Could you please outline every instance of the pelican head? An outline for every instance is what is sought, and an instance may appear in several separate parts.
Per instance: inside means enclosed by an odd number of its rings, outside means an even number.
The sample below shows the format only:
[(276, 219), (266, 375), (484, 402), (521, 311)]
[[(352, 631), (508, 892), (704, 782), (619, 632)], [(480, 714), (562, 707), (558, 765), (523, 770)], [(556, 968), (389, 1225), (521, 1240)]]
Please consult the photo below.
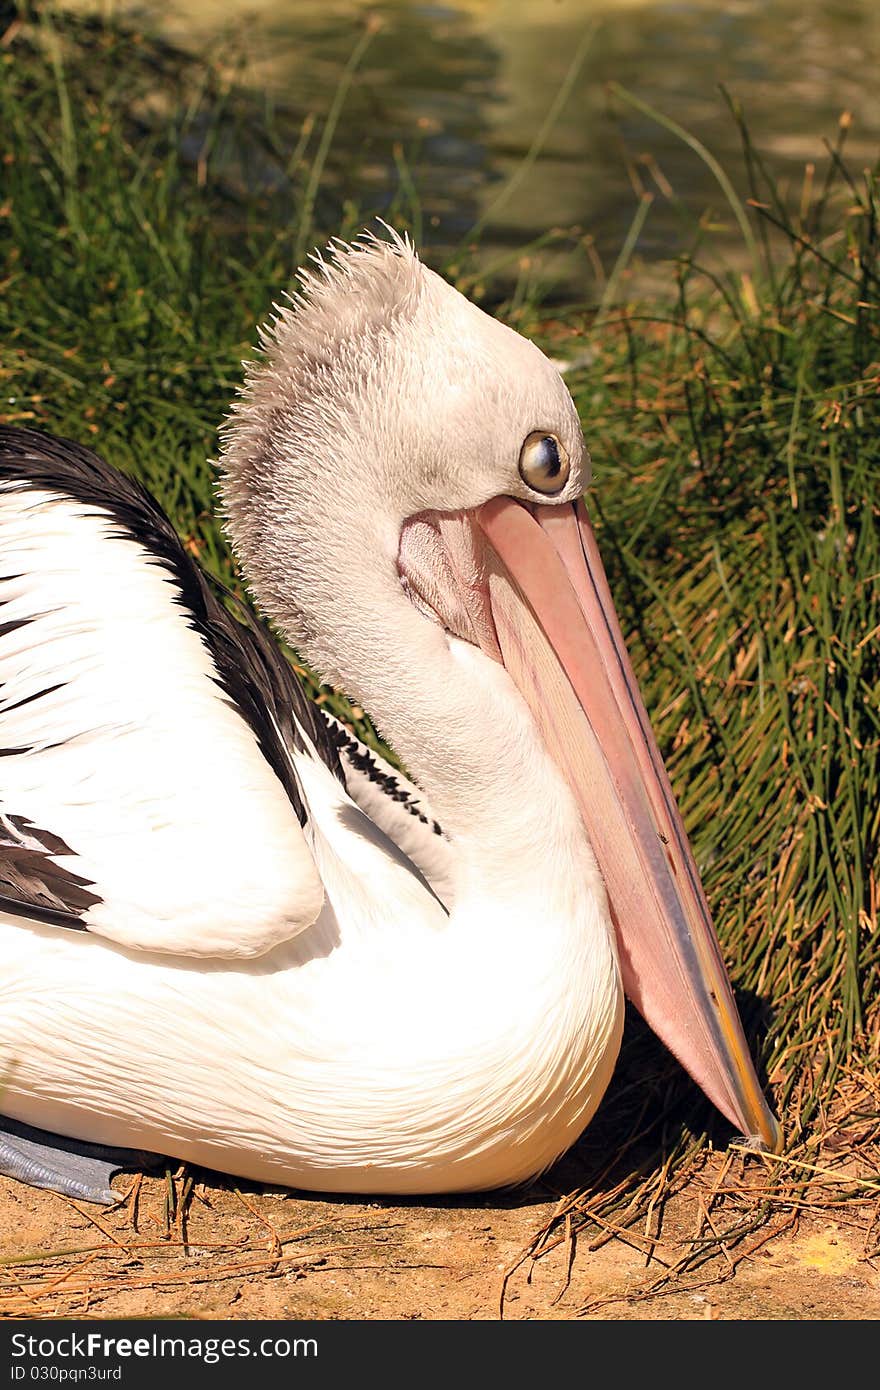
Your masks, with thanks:
[[(421, 263), (410, 243), (394, 235), (334, 246), (329, 256), (301, 275), (302, 291), (262, 331), (263, 360), (248, 368), (245, 388), (226, 427), (222, 487), (232, 540), (252, 590), (265, 611), (322, 674), (361, 699), (365, 693), (351, 666), (357, 639), (346, 623), (346, 592), (355, 573), (359, 582), (398, 588), (397, 564), (402, 527), (421, 512), (471, 512), (495, 496), (513, 496), (525, 503), (576, 500), (589, 484), (589, 462), (576, 409), (558, 371), (534, 344), (487, 315)], [(561, 470), (540, 489), (529, 485), (523, 441), (538, 432), (556, 440)], [(531, 476), (541, 485), (534, 459)]]

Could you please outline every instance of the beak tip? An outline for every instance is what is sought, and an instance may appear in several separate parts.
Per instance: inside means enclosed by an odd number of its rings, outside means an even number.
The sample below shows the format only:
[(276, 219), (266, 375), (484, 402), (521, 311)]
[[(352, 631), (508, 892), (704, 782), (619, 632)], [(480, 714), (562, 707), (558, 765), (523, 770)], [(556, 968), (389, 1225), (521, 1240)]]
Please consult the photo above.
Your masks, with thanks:
[(769, 1141), (765, 1140), (763, 1146), (765, 1150), (775, 1155), (781, 1155), (785, 1145), (785, 1136), (781, 1123), (768, 1110), (769, 1127)]
[(733, 1140), (732, 1147), (755, 1153), (767, 1153), (778, 1156), (782, 1154), (785, 1144), (784, 1132), (780, 1123), (768, 1108), (758, 1119), (754, 1132), (744, 1134)]

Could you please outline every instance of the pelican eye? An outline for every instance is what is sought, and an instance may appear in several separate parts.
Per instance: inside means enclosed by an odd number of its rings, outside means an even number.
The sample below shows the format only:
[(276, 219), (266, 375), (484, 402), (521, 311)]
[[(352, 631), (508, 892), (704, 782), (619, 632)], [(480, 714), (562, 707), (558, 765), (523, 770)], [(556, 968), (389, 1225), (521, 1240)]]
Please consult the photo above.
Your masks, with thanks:
[(519, 462), (519, 473), (528, 487), (545, 494), (555, 494), (562, 490), (569, 478), (570, 466), (566, 451), (558, 439), (552, 434), (537, 431), (528, 435), (522, 446)]

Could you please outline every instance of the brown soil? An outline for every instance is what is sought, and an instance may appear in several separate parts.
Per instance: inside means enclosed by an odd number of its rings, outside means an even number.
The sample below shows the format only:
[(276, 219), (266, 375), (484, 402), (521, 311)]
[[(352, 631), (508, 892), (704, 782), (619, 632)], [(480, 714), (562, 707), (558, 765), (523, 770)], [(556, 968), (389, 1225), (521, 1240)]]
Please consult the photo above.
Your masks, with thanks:
[(880, 1268), (874, 1218), (865, 1202), (827, 1206), (789, 1202), (753, 1224), (748, 1237), (710, 1243), (710, 1259), (695, 1268), (693, 1238), (730, 1227), (714, 1203), (724, 1184), (738, 1183), (740, 1170), (762, 1168), (758, 1160), (710, 1153), (695, 1177), (651, 1214), (649, 1221), (618, 1235), (575, 1207), (568, 1219), (557, 1217), (560, 1193), (544, 1182), (516, 1195), (432, 1203), (334, 1200), (242, 1187), (205, 1175), (115, 1180), (126, 1201), (108, 1211), (0, 1180), (0, 1317), (13, 1318), (188, 1316), (201, 1318), (402, 1319), (498, 1319), (518, 1319), (880, 1319)]

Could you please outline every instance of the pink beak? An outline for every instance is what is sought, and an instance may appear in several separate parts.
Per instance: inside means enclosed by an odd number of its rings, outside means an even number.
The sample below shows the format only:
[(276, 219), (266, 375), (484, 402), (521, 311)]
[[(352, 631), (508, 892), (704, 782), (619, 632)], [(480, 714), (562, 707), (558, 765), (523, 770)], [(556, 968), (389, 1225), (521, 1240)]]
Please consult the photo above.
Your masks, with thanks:
[(693, 855), (627, 654), (584, 503), (529, 508), (509, 498), (496, 498), (469, 514), (424, 516), (406, 524), (401, 550), (402, 571), (425, 573), (424, 556), (429, 551), (434, 574), (439, 562), (457, 591), (455, 611), (446, 624), (475, 642), (503, 664), (528, 703), (548, 751), (572, 789), (607, 889), (626, 994), (714, 1104), (742, 1133), (773, 1152), (781, 1147), (781, 1129), (768, 1107), (754, 1069)]

